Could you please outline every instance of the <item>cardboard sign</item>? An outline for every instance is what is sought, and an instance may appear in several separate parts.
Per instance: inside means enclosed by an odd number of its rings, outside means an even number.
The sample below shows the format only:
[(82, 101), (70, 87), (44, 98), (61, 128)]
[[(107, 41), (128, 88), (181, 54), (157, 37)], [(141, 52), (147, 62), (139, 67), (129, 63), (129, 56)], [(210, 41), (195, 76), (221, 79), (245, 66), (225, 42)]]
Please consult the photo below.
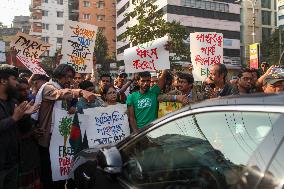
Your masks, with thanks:
[(30, 36), (24, 33), (18, 32), (17, 34), (12, 40), (10, 44), (10, 47), (16, 51), (16, 56), (32, 73), (37, 74), (46, 74), (46, 72), (40, 67), (39, 60), (40, 55), (48, 49), (51, 45), (47, 43), (36, 38)]
[(182, 108), (182, 104), (178, 102), (159, 102), (158, 118), (162, 117), (169, 113), (173, 112), (181, 108)]
[(223, 64), (223, 34), (219, 33), (211, 32), (198, 32), (194, 33), (190, 33), (190, 43), (191, 59), (193, 67), (193, 74), (195, 81), (203, 81), (208, 77), (210, 72), (210, 68), (214, 65), (219, 64)]
[[(50, 156), (52, 172), (52, 177), (53, 181), (64, 180), (66, 180), (70, 171), (71, 164), (73, 160), (74, 153), (74, 149), (71, 146), (69, 141), (70, 141), (71, 128), (73, 124), (74, 115), (70, 115), (64, 110), (59, 109), (55, 109), (55, 113), (54, 126), (51, 138), (49, 150), (50, 152)], [(81, 136), (84, 136), (82, 132), (86, 126), (88, 118), (86, 116), (82, 115), (78, 115), (80, 121), (78, 126), (80, 127)]]
[(85, 115), (89, 115), (89, 123), (87, 129), (86, 127), (87, 132), (88, 142), (89, 147), (94, 147), (98, 145), (118, 143), (126, 137), (130, 135), (130, 130), (129, 126), (128, 117), (126, 113), (127, 107), (125, 104), (120, 104), (116, 105), (110, 105), (106, 107), (98, 107), (84, 110)]
[(152, 71), (170, 69), (169, 51), (168, 51), (164, 48), (168, 41), (168, 37), (166, 36), (156, 40), (140, 45), (130, 48), (126, 49), (124, 52), (125, 72), (128, 73), (134, 73), (146, 71)]
[(97, 26), (86, 24), (84, 23), (67, 20), (64, 26), (64, 35), (62, 49), (62, 53), (63, 55), (61, 63), (70, 65), (74, 68), (76, 72), (81, 73), (92, 73), (93, 65), (93, 53), (95, 44), (95, 40), (97, 31)]

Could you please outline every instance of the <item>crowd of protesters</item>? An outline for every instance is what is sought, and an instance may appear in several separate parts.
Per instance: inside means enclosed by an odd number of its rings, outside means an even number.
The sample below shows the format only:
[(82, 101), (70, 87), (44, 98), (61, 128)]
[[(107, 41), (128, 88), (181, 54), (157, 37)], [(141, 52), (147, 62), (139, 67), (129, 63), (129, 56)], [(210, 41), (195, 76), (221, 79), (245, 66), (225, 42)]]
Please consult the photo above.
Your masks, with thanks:
[(71, 114), (77, 113), (84, 113), (84, 109), (114, 105), (118, 103), (127, 104), (129, 121), (132, 132), (136, 132), (152, 121), (157, 119), (159, 102), (163, 101), (178, 102), (185, 106), (208, 99), (232, 95), (243, 95), (260, 92), (267, 93), (281, 93), (284, 89), (284, 76), (275, 71), (276, 67), (272, 66), (261, 75), (258, 70), (250, 69), (242, 69), (234, 80), (227, 80), (228, 71), (225, 66), (221, 64), (212, 67), (208, 78), (201, 84), (197, 85), (192, 74), (188, 72), (177, 72), (173, 73), (167, 70), (157, 73), (143, 72), (134, 74), (130, 77), (122, 71), (118, 72), (117, 77), (113, 79), (110, 74), (102, 73), (97, 81), (88, 75), (76, 73), (72, 67), (61, 63), (54, 71), (50, 78), (45, 75), (35, 75), (19, 74), (17, 68), (7, 65), (1, 65), (0, 72), (0, 189), (30, 188), (28, 189), (74, 188), (74, 184), (70, 181), (61, 181), (53, 182), (50, 162), (49, 145), (53, 127), (54, 108), (63, 108)]

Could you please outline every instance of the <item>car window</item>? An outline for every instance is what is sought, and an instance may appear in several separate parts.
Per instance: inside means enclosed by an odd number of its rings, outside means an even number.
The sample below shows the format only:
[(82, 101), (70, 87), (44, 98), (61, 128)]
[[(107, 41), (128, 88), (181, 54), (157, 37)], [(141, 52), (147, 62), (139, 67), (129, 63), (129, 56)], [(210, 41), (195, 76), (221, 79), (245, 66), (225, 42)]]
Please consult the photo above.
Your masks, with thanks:
[(229, 188), (237, 183), (238, 178), (253, 152), (271, 130), (273, 124), (283, 115), (275, 113), (235, 112), (214, 112), (187, 116), (167, 123), (160, 127), (150, 132), (133, 143), (124, 148), (121, 152), (124, 164), (123, 168), (122, 179), (140, 188), (169, 188), (173, 187), (190, 188), (198, 187), (209, 188)]

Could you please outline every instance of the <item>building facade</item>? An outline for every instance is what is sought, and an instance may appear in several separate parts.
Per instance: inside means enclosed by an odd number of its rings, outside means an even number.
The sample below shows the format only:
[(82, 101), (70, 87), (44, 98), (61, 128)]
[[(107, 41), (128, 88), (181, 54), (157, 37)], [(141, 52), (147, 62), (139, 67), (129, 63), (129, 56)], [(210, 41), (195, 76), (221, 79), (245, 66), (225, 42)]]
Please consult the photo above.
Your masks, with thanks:
[(31, 20), (30, 18), (31, 26), (30, 35), (38, 37), (52, 45), (50, 49), (45, 55), (54, 56), (57, 49), (61, 48), (62, 44), (63, 36), (64, 23), (68, 18), (68, 0), (33, 0), (30, 8), (31, 12)]
[(28, 34), (30, 30), (30, 28), (31, 26), (29, 21), (30, 17), (28, 16), (15, 16), (13, 20), (13, 28), (20, 28), (23, 33), (27, 33)]
[[(243, 65), (249, 63), (249, 45), (253, 43), (260, 43), (266, 39), (268, 39), (273, 31), (277, 28), (277, 0), (242, 0), (241, 3), (241, 56)], [(253, 15), (253, 8), (255, 12), (255, 15)], [(255, 28), (255, 32), (253, 32), (253, 28)], [(253, 40), (254, 37), (254, 42)]]
[(284, 25), (284, 0), (277, 0), (277, 17), (278, 19), (277, 26), (283, 29)]
[[(187, 27), (190, 32), (212, 32), (223, 33), (224, 39), (224, 62), (229, 68), (236, 69), (240, 68), (240, 5), (233, 0), (217, 0), (213, 1), (207, 0), (157, 0), (153, 2), (160, 7), (157, 9), (162, 9), (164, 13), (164, 19), (169, 22), (174, 21), (179, 21), (183, 25)], [(126, 27), (136, 24), (124, 17), (125, 13), (133, 10), (131, 2), (132, 1), (122, 0), (117, 3), (117, 37), (126, 31)], [(117, 52), (118, 60), (123, 60), (123, 50), (130, 47), (128, 39), (126, 41), (117, 41)]]

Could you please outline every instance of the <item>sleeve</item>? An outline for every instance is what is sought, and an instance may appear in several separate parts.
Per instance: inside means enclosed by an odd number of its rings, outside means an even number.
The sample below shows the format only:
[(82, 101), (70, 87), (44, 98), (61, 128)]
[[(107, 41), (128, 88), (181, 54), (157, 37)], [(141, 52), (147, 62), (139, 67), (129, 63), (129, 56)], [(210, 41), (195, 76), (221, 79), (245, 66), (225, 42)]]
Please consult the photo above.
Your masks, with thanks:
[(71, 99), (79, 97), (80, 91), (83, 91), (80, 89), (56, 89), (54, 86), (50, 85), (46, 85), (43, 92), (43, 98), (47, 100), (53, 100), (51, 101), (62, 100), (71, 100)]
[(154, 85), (151, 89), (150, 87), (150, 91), (156, 94), (157, 95), (159, 95), (161, 93), (161, 89), (157, 86), (159, 85)]
[(127, 98), (126, 102), (127, 106), (133, 106), (133, 96), (131, 93)]
[(3, 119), (0, 120), (0, 132), (2, 132), (8, 129), (12, 126), (16, 126), (15, 125), (16, 122), (12, 119), (11, 115), (10, 117)]

